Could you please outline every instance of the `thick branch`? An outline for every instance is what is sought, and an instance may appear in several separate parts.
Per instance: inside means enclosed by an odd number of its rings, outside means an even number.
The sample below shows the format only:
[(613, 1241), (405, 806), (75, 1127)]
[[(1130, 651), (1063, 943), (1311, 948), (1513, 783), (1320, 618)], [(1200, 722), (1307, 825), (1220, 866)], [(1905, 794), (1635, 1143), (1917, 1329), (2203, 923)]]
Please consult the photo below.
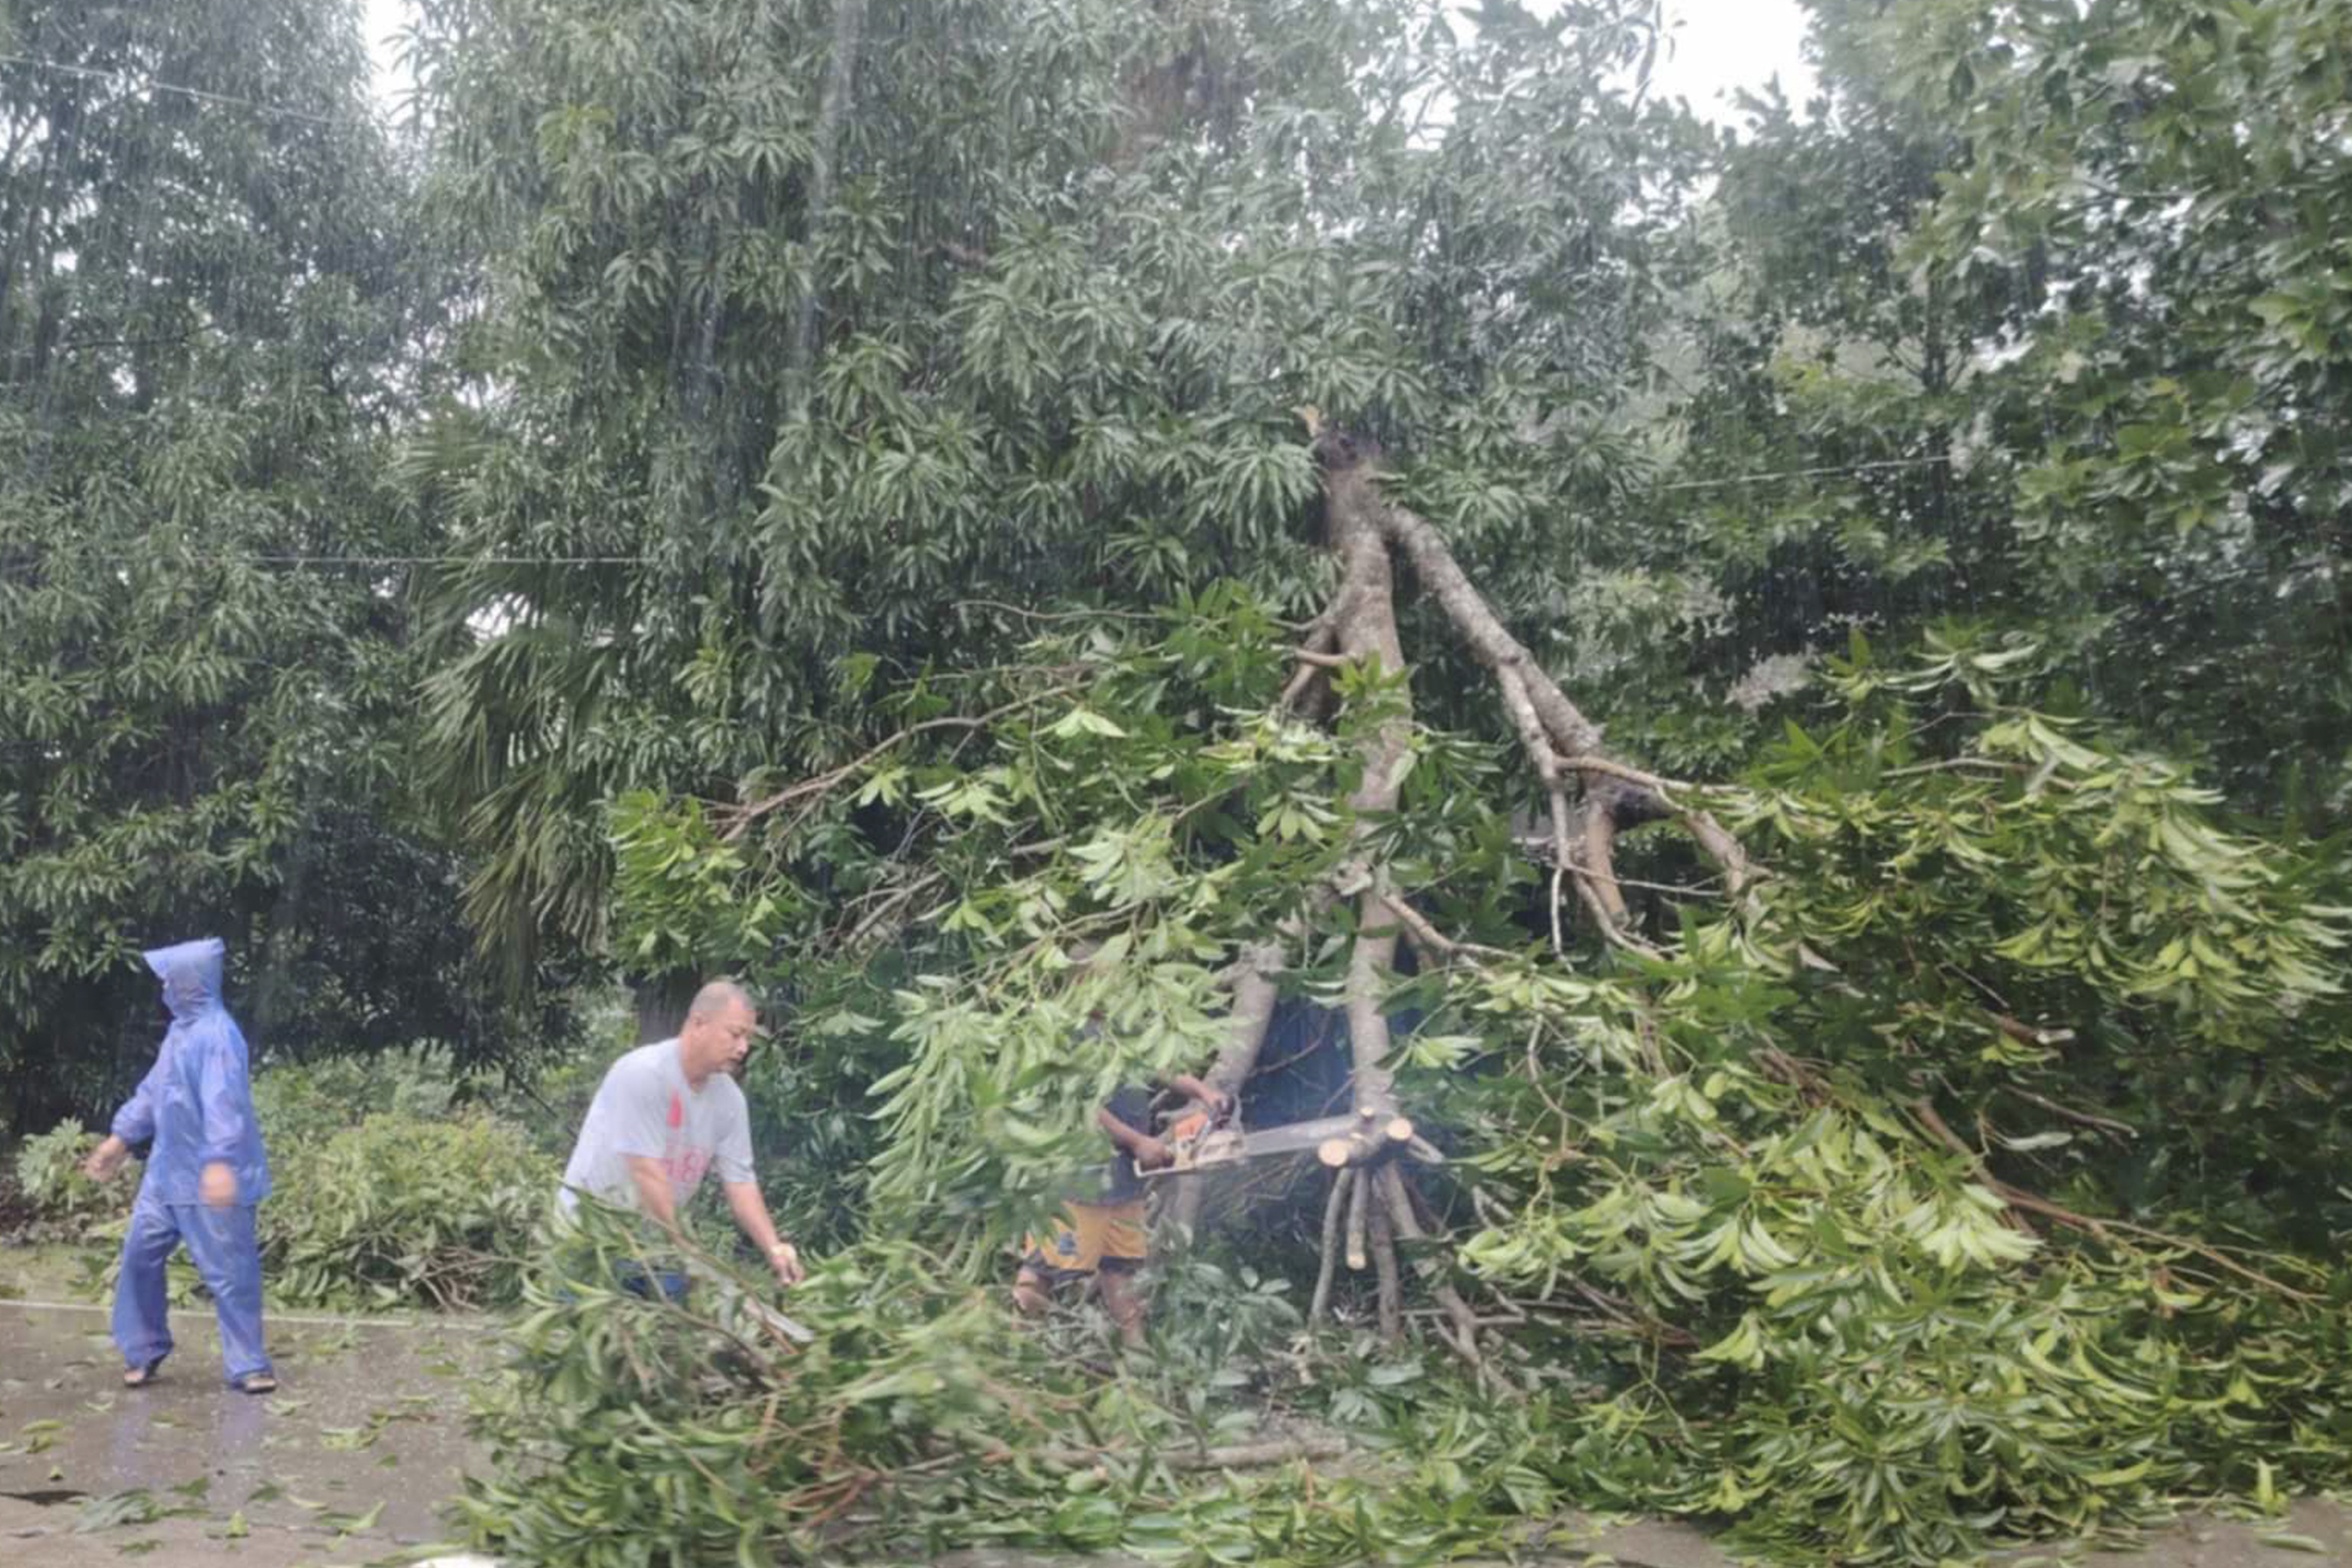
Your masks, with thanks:
[(836, 163), (843, 124), (851, 109), (856, 67), (866, 16), (866, 0), (836, 0), (828, 62), (811, 151), (811, 178), (806, 208), (810, 267), (796, 304), (788, 347), (788, 383), (795, 410), (805, 410), (814, 397), (820, 282), (824, 272), (815, 255), (835, 198)]
[[(1171, 1448), (1150, 1454), (1150, 1460), (1178, 1471), (1261, 1467), (1302, 1459), (1328, 1459), (1346, 1454), (1349, 1445), (1341, 1437), (1321, 1435), (1251, 1442), (1193, 1449)], [(995, 1437), (983, 1436), (978, 1439), (983, 1452), (995, 1460), (1024, 1458), (1065, 1469), (1084, 1470), (1130, 1457), (1119, 1448), (1087, 1448), (1054, 1444), (1017, 1448)], [(1139, 1451), (1131, 1456), (1139, 1459), (1147, 1457)]]
[(1349, 1186), (1359, 1179), (1360, 1173), (1349, 1168), (1335, 1172), (1327, 1199), (1321, 1232), (1321, 1247), (1318, 1276), (1307, 1321), (1310, 1329), (1321, 1321), (1327, 1310), (1339, 1247), (1342, 1216), (1347, 1204)]
[[(1415, 1267), (1454, 1323), (1456, 1351), (1475, 1367), (1480, 1364), (1475, 1315), (1443, 1275), (1440, 1263), (1424, 1253), (1415, 1259)], [(1409, 1191), (1399, 1170), (1391, 1163), (1370, 1174), (1370, 1178), (1378, 1183), (1386, 1199), (1388, 1214), (1396, 1235), (1416, 1242), (1428, 1239), (1413, 1212)]]
[(1507, 666), (1494, 670), (1507, 709), (1521, 739), (1523, 749), (1535, 768), (1545, 789), (1552, 836), (1554, 873), (1548, 909), (1552, 946), (1556, 955), (1566, 952), (1559, 898), (1562, 877), (1572, 871), (1577, 876), (1578, 891), (1603, 930), (1613, 930), (1624, 905), (1613, 887), (1604, 899), (1573, 854), (1570, 812), (1557, 758), (1524, 680), (1516, 670)]
[[(1683, 814), (1680, 821), (1703, 850), (1723, 871), (1728, 892), (1735, 897), (1748, 889), (1754, 870), (1738, 840), (1706, 811), (1696, 810)], [(1749, 914), (1758, 913), (1752, 896), (1747, 903)]]
[[(1402, 1333), (1402, 1291), (1391, 1214), (1376, 1191), (1368, 1200), (1372, 1254), (1376, 1275), (1378, 1319), (1382, 1340), (1391, 1345), (1401, 1342)], [(1377, 1173), (1366, 1172), (1358, 1185), (1369, 1188), (1377, 1187)]]
[(1318, 1162), (1333, 1169), (1369, 1164), (1391, 1152), (1408, 1149), (1417, 1139), (1412, 1120), (1401, 1114), (1383, 1114), (1375, 1107), (1360, 1109), (1356, 1126), (1321, 1141), (1317, 1146)]
[(1937, 1139), (1969, 1161), (1980, 1182), (2014, 1209), (2039, 1214), (2055, 1222), (2085, 1232), (2103, 1243), (2110, 1241), (2109, 1231), (2123, 1231), (2201, 1257), (2215, 1265), (2300, 1304), (2315, 1304), (2320, 1298), (2276, 1281), (2200, 1242), (2116, 1218), (2101, 1219), (2077, 1213), (2002, 1180), (1989, 1170), (1977, 1152), (1967, 1145), (1926, 1101), (1913, 1103), (1912, 1111)]
[(1628, 922), (1629, 913), (1613, 872), (1613, 850), (1616, 830), (1614, 819), (1608, 810), (1589, 810), (1584, 812), (1580, 841), (1575, 848), (1577, 868), (1584, 873), (1607, 913), (1609, 928), (1621, 931)]
[(1494, 673), (1510, 670), (1524, 685), (1547, 732), (1562, 754), (1581, 758), (1600, 753), (1601, 733), (1555, 685), (1527, 648), (1507, 631), (1451, 555), (1433, 526), (1409, 510), (1375, 497), (1382, 532), (1404, 549), (1424, 586), (1430, 589), (1475, 656)]
[(942, 729), (978, 730), (1008, 715), (1057, 696), (1072, 695), (1086, 689), (1081, 684), (1062, 685), (1012, 701), (974, 717), (943, 716), (911, 725), (866, 750), (852, 761), (788, 787), (775, 794), (734, 809), (719, 836), (724, 842), (740, 837), (755, 821), (795, 801), (820, 800), (842, 784), (858, 776), (868, 765), (917, 735)]
[[(1234, 1101), (1256, 1066), (1279, 998), (1275, 976), (1285, 961), (1286, 943), (1301, 935), (1303, 923), (1295, 918), (1285, 922), (1277, 937), (1248, 945), (1239, 953), (1234, 971), (1234, 998), (1227, 1040), (1204, 1079), (1208, 1086)], [(1197, 1175), (1182, 1177), (1174, 1202), (1174, 1218), (1187, 1236), (1197, 1230), (1204, 1192), (1202, 1178)]]
[(1349, 1184), (1347, 1227), (1347, 1261), (1351, 1270), (1361, 1271), (1367, 1265), (1367, 1218), (1370, 1207), (1366, 1199), (1370, 1182), (1368, 1173), (1360, 1170), (1355, 1173), (1356, 1179)]
[(1698, 786), (1673, 779), (1603, 757), (1585, 754), (1558, 756), (1558, 767), (1580, 772), (1608, 777), (1636, 786), (1643, 792), (1664, 799), (1669, 791), (1696, 789)]
[(1460, 941), (1443, 933), (1402, 897), (1383, 880), (1381, 884), (1385, 907), (1404, 929), (1409, 938), (1429, 956), (1460, 960), (1475, 969), (1483, 967), (1481, 959), (1510, 957), (1503, 949)]
[(2008, 1092), (2065, 1119), (2097, 1129), (2113, 1133), (2124, 1137), (2137, 1139), (2139, 1130), (2128, 1123), (2071, 1107), (2015, 1085), (2006, 1085)]
[[(1611, 793), (1608, 812), (1620, 824), (1662, 817), (1680, 817), (1706, 852), (1721, 863), (1737, 888), (1748, 879), (1748, 863), (1735, 839), (1702, 813), (1685, 811), (1667, 798), (1668, 781), (1614, 762), (1601, 755), (1601, 731), (1563, 693), (1524, 645), (1509, 633), (1456, 562), (1430, 522), (1376, 495), (1371, 463), (1360, 459), (1343, 477), (1362, 497), (1357, 502), (1387, 537), (1406, 552), (1424, 587), (1432, 592), (1475, 657), (1495, 674), (1511, 704), (1514, 684), (1551, 744), (1571, 767), (1582, 772), (1608, 774), (1630, 788)], [(1337, 506), (1343, 475), (1327, 475), (1327, 487)], [(1549, 787), (1558, 775), (1538, 763)]]
[(1332, 652), (1339, 646), (1336, 627), (1342, 603), (1337, 601), (1310, 626), (1297, 654), (1300, 665), (1278, 699), (1278, 710), (1287, 712), (1297, 707), (1318, 682), (1325, 677), (1328, 668), (1346, 663)]
[[(1394, 614), (1391, 573), (1387, 543), (1363, 511), (1369, 490), (1349, 493), (1335, 472), (1328, 513), (1335, 549), (1342, 564), (1343, 580), (1335, 628), (1339, 652), (1385, 674), (1400, 674), (1405, 666)], [(1365, 882), (1344, 993), (1353, 1061), (1357, 1107), (1393, 1108), (1391, 1080), (1385, 1063), (1390, 1041), (1384, 996), (1393, 969), (1397, 936), (1370, 864), (1360, 860), (1349, 868)], [(1398, 797), (1398, 779), (1410, 738), (1410, 717), (1401, 714), (1383, 719), (1364, 742), (1362, 779), (1349, 801), (1355, 819), (1353, 837), (1360, 845), (1371, 832), (1370, 823), (1394, 812)]]

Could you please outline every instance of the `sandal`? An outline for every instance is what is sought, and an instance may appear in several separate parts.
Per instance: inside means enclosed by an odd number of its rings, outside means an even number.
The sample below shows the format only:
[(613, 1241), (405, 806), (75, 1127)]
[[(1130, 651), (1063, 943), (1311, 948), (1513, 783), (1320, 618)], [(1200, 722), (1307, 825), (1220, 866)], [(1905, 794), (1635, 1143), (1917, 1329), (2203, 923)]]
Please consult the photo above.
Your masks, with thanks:
[(277, 1392), (279, 1384), (271, 1372), (263, 1371), (251, 1373), (230, 1380), (229, 1386), (236, 1392), (250, 1395), (264, 1395)]
[(159, 1358), (141, 1365), (126, 1367), (121, 1375), (122, 1385), (127, 1388), (142, 1388), (155, 1381), (163, 1360)]

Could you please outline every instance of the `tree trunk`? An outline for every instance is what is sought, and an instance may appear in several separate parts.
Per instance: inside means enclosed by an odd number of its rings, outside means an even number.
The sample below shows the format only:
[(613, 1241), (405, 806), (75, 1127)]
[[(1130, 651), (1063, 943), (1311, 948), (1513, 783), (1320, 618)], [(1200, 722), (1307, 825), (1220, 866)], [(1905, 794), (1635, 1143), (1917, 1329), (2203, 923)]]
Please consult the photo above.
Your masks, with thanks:
[(700, 983), (692, 972), (675, 972), (638, 981), (634, 987), (637, 1040), (641, 1045), (674, 1037), (683, 1025), (688, 1009)]
[[(1330, 545), (1340, 560), (1342, 580), (1328, 620), (1339, 656), (1395, 683), (1397, 707), (1377, 724), (1363, 742), (1361, 783), (1350, 800), (1358, 852), (1342, 864), (1338, 891), (1357, 900), (1357, 924), (1343, 996), (1351, 1051), (1351, 1104), (1358, 1122), (1353, 1132), (1325, 1141), (1318, 1154), (1335, 1172), (1324, 1219), (1324, 1255), (1309, 1319), (1319, 1318), (1328, 1302), (1333, 1248), (1344, 1223), (1346, 1259), (1351, 1270), (1373, 1269), (1380, 1330), (1392, 1343), (1403, 1333), (1402, 1281), (1397, 1242), (1423, 1239), (1394, 1163), (1418, 1137), (1395, 1101), (1386, 1003), (1393, 984), (1401, 919), (1386, 894), (1388, 879), (1367, 848), (1372, 823), (1394, 813), (1413, 722), (1394, 606), (1393, 573), (1383, 506), (1374, 491), (1370, 448), (1336, 432), (1319, 435), (1314, 450), (1324, 475)], [(1476, 1364), (1475, 1318), (1444, 1277), (1443, 1264), (1425, 1255), (1415, 1260), (1416, 1271), (1436, 1296), (1460, 1336), (1454, 1348)]]
[[(1278, 988), (1273, 977), (1285, 961), (1286, 942), (1281, 936), (1244, 947), (1234, 967), (1232, 1025), (1228, 1040), (1204, 1079), (1208, 1085), (1237, 1103), (1241, 1088), (1255, 1071), (1278, 998)], [(1172, 1218), (1186, 1241), (1198, 1231), (1207, 1177), (1197, 1174), (1180, 1177), (1172, 1207)], [(1283, 936), (1294, 934), (1286, 926)]]
[(796, 411), (806, 409), (814, 400), (817, 354), (822, 271), (817, 257), (828, 208), (835, 197), (842, 131), (855, 89), (856, 57), (862, 43), (866, 0), (836, 0), (828, 65), (813, 139), (812, 165), (805, 225), (808, 240), (808, 270), (793, 319), (787, 381)]

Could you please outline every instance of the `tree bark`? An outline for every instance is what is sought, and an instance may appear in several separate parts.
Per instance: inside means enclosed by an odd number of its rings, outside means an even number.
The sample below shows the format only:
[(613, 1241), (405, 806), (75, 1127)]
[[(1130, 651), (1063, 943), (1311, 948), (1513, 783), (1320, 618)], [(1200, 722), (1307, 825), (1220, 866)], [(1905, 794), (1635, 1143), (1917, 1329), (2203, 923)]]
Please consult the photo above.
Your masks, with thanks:
[(1319, 1324), (1327, 1311), (1339, 1249), (1342, 1217), (1347, 1206), (1349, 1187), (1360, 1174), (1347, 1168), (1334, 1173), (1325, 1208), (1318, 1276), (1307, 1317), (1308, 1327)]
[[(1392, 570), (1388, 543), (1379, 528), (1380, 502), (1370, 486), (1369, 469), (1345, 437), (1326, 437), (1317, 443), (1317, 455), (1324, 461), (1330, 539), (1343, 569), (1335, 628), (1339, 653), (1387, 677), (1401, 675), (1405, 665), (1394, 612)], [(1385, 994), (1393, 973), (1399, 927), (1382, 896), (1369, 856), (1359, 856), (1342, 872), (1342, 887), (1358, 883), (1358, 925), (1344, 994), (1353, 1063), (1353, 1101), (1360, 1116), (1393, 1115), (1392, 1077), (1386, 1064), (1390, 1043)], [(1364, 745), (1362, 779), (1349, 803), (1358, 818), (1354, 833), (1359, 845), (1370, 834), (1367, 821), (1393, 813), (1398, 800), (1399, 769), (1411, 740), (1410, 706), (1379, 723)]]
[[(1339, 873), (1339, 887), (1356, 897), (1358, 920), (1343, 996), (1349, 1033), (1354, 1128), (1322, 1144), (1318, 1155), (1336, 1172), (1326, 1211), (1325, 1245), (1310, 1319), (1319, 1319), (1328, 1301), (1333, 1244), (1344, 1207), (1348, 1263), (1360, 1271), (1370, 1262), (1375, 1273), (1378, 1318), (1384, 1340), (1396, 1343), (1404, 1329), (1397, 1238), (1423, 1239), (1393, 1161), (1414, 1144), (1429, 1148), (1395, 1102), (1387, 1005), (1401, 934), (1412, 923), (1391, 903), (1387, 875), (1370, 852), (1370, 824), (1394, 813), (1402, 768), (1412, 741), (1410, 696), (1376, 723), (1362, 744), (1362, 778), (1349, 802), (1356, 821), (1354, 851)], [(1338, 653), (1350, 663), (1388, 679), (1401, 678), (1406, 667), (1395, 618), (1391, 541), (1381, 524), (1386, 508), (1374, 490), (1368, 447), (1339, 433), (1322, 433), (1314, 446), (1325, 479), (1329, 541), (1341, 564), (1341, 582), (1329, 620)], [(1475, 1322), (1433, 1259), (1416, 1259), (1417, 1272), (1436, 1288), (1442, 1306), (1461, 1336), (1454, 1348), (1476, 1364)]]
[(842, 128), (855, 89), (855, 65), (861, 43), (867, 0), (836, 0), (828, 66), (813, 140), (812, 166), (805, 229), (809, 241), (809, 276), (804, 279), (793, 320), (788, 382), (796, 412), (805, 409), (814, 399), (821, 281), (817, 255), (826, 213), (834, 198)]
[[(1676, 819), (1724, 872), (1736, 894), (1748, 887), (1751, 869), (1736, 839), (1706, 813), (1674, 801), (1663, 781), (1605, 756), (1600, 728), (1565, 695), (1524, 644), (1508, 632), (1461, 569), (1433, 524), (1378, 494), (1378, 448), (1336, 433), (1326, 433), (1316, 440), (1331, 514), (1401, 549), (1472, 653), (1494, 675), (1528, 758), (1552, 800), (1555, 851), (1563, 868), (1575, 873), (1580, 896), (1612, 940), (1628, 940), (1626, 908), (1613, 868), (1613, 841), (1618, 830), (1654, 820)], [(1582, 822), (1572, 825), (1565, 817), (1563, 768), (1587, 779)]]
[[(1278, 988), (1273, 977), (1286, 961), (1286, 938), (1293, 935), (1293, 925), (1286, 924), (1281, 936), (1244, 946), (1235, 962), (1234, 984), (1234, 1004), (1229, 1039), (1205, 1077), (1205, 1083), (1237, 1103), (1241, 1088), (1255, 1070), (1278, 999)], [(1193, 1175), (1180, 1177), (1173, 1205), (1173, 1218), (1187, 1239), (1196, 1233), (1205, 1192), (1205, 1176)]]
[(634, 987), (638, 1043), (650, 1043), (675, 1036), (685, 1020), (686, 1013), (699, 983), (691, 972), (677, 972), (643, 980)]
[[(1443, 1274), (1443, 1265), (1425, 1254), (1415, 1259), (1415, 1266), (1454, 1326), (1455, 1350), (1475, 1367), (1483, 1364), (1477, 1345), (1477, 1320), (1475, 1314)], [(1413, 1210), (1412, 1194), (1396, 1165), (1391, 1161), (1370, 1175), (1381, 1184), (1394, 1234), (1414, 1242), (1430, 1239)]]
[[(1403, 1324), (1401, 1280), (1392, 1228), (1387, 1207), (1374, 1197), (1366, 1204), (1370, 1210), (1371, 1246), (1377, 1282), (1377, 1311), (1381, 1335), (1385, 1343), (1395, 1345), (1401, 1343)], [(1367, 1171), (1359, 1175), (1359, 1187), (1376, 1187), (1379, 1173)]]

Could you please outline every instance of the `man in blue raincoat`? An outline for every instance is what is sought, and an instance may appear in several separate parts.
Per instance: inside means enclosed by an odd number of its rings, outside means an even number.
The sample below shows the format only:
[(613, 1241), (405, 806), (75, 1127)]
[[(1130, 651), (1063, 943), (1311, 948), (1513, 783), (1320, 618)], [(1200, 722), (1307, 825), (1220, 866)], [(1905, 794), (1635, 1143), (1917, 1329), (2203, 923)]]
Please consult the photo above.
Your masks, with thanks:
[(269, 1176), (250, 1092), (247, 1044), (223, 1001), (223, 942), (207, 938), (146, 952), (143, 958), (159, 978), (173, 1021), (153, 1065), (84, 1167), (91, 1177), (104, 1181), (120, 1166), (131, 1145), (152, 1138), (152, 1146), (124, 1241), (111, 1335), (125, 1360), (125, 1386), (144, 1386), (173, 1347), (166, 1313), (165, 1265), (175, 1247), (184, 1243), (215, 1301), (228, 1385), (243, 1393), (267, 1393), (278, 1386), (262, 1340), (260, 1273), (254, 1207), (269, 1190)]

